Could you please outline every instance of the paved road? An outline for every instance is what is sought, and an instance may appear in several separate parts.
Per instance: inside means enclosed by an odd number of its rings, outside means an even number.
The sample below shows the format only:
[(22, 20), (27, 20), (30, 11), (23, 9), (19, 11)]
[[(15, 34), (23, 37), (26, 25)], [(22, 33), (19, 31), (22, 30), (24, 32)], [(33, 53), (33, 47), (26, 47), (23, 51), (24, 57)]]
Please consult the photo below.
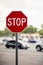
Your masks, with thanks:
[[(18, 53), (18, 65), (43, 65), (43, 51), (39, 52), (38, 53), (35, 49), (35, 45), (33, 44), (31, 44), (29, 49), (27, 50), (20, 50), (19, 48)], [(6, 49), (4, 45), (0, 45), (0, 65), (15, 65), (15, 49), (9, 48), (11, 49)]]

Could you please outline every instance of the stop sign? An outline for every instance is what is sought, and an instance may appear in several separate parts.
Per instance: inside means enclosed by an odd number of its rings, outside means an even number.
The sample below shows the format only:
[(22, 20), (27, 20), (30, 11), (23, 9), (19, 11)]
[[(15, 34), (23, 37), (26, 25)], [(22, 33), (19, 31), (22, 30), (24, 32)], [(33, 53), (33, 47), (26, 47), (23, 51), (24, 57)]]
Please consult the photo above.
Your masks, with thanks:
[(6, 18), (6, 25), (8, 29), (12, 32), (20, 32), (24, 30), (22, 29), (25, 29), (27, 25), (27, 18), (23, 12), (19, 11), (12, 11)]

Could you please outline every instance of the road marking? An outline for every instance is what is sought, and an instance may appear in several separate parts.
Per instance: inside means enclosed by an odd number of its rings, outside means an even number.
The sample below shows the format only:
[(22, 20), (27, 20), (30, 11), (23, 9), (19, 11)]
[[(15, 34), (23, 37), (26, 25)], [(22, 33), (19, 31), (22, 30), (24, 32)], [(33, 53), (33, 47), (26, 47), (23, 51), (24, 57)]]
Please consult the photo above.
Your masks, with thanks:
[(35, 53), (32, 52), (28, 54), (37, 55), (41, 55), (39, 56), (43, 55), (43, 52), (42, 55), (39, 51), (39, 53)]
[(10, 53), (0, 52), (2, 54), (10, 55), (14, 55), (16, 54)]
[[(30, 55), (28, 54), (35, 55), (41, 55), (39, 56), (43, 55), (43, 52), (42, 55), (39, 51), (39, 53), (28, 52), (30, 53), (25, 54), (27, 53), (19, 53), (20, 57), (22, 55)], [(15, 55), (15, 53), (10, 53), (4, 52), (0, 52), (0, 54), (11, 55)]]

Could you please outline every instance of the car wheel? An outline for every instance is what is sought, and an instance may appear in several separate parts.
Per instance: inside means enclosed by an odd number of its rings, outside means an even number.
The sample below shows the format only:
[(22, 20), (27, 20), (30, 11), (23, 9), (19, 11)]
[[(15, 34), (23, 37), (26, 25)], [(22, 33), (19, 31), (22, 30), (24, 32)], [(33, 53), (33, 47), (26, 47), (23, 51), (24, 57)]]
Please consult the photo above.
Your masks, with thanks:
[(14, 49), (16, 47), (11, 47)]
[(9, 48), (7, 45), (6, 48)]
[(24, 48), (27, 50), (29, 48)]
[(23, 48), (19, 46), (18, 48), (21, 49)]
[(18, 46), (19, 49), (23, 49), (21, 44), (20, 46)]
[(41, 51), (41, 47), (39, 46), (36, 47), (37, 51)]

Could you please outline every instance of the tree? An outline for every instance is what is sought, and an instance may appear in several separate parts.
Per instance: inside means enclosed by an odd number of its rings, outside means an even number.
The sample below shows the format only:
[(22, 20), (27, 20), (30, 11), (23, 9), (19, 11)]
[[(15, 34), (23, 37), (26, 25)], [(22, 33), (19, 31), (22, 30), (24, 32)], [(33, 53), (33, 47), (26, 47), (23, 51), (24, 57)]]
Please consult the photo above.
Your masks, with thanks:
[(41, 29), (43, 29), (43, 24), (41, 24)]
[(27, 28), (22, 32), (25, 33), (29, 33), (29, 29)]
[(4, 35), (7, 36), (11, 35), (11, 33), (6, 27), (4, 30)]
[(41, 24), (41, 30), (39, 30), (39, 33), (42, 38), (43, 36), (43, 24)]
[(43, 36), (43, 30), (42, 28), (39, 32), (39, 33), (41, 36), (42, 38)]
[(37, 32), (37, 28), (32, 26), (31, 24), (30, 26), (26, 28), (23, 32), (24, 33), (33, 33)]
[(0, 30), (0, 36), (4, 36), (4, 31)]
[(14, 33), (13, 33), (9, 30), (6, 28), (5, 27), (4, 32), (5, 36), (10, 36), (12, 37), (16, 34)]

